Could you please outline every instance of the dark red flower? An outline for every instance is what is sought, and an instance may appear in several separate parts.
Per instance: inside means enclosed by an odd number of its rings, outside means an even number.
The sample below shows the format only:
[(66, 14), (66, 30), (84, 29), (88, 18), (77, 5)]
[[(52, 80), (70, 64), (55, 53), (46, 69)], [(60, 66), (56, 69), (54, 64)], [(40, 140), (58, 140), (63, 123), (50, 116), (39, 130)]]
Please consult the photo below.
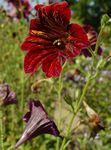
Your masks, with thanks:
[[(89, 42), (90, 42), (90, 46), (93, 51), (95, 50), (95, 47), (97, 39), (97, 33), (92, 26), (88, 25), (87, 25), (83, 26), (83, 27), (87, 34)], [(84, 49), (81, 51), (82, 55), (83, 53), (85, 57), (91, 57), (92, 56), (88, 49)], [(102, 49), (103, 48), (99, 47), (97, 52), (99, 56), (100, 55), (102, 54)]]
[(51, 4), (47, 6), (40, 4), (36, 5), (35, 10), (36, 8), (37, 13), (37, 17), (36, 18), (31, 20), (30, 26), (30, 30), (29, 35), (25, 40), (21, 47), (23, 51), (27, 51), (24, 62), (24, 69), (26, 73), (32, 73), (32, 74), (37, 70), (39, 66), (41, 66), (47, 77), (53, 77), (51, 76), (59, 77), (60, 74), (62, 69), (62, 64), (68, 59), (74, 58), (75, 57), (80, 54), (81, 50), (82, 49), (87, 47), (89, 43), (87, 37), (87, 36), (84, 30), (80, 25), (76, 24), (69, 24), (69, 21), (71, 16), (71, 12), (66, 2), (60, 2), (62, 3), (57, 3)]
[(15, 92), (11, 91), (11, 90), (8, 84), (0, 84), (0, 106), (3, 105), (5, 106), (11, 104), (16, 104), (17, 102), (16, 96)]
[(22, 144), (26, 142), (26, 141), (31, 139), (39, 135), (44, 134), (50, 134), (55, 136), (59, 136), (59, 132), (54, 122), (55, 121), (50, 120), (44, 108), (40, 102), (41, 101), (37, 101), (31, 100), (29, 103), (29, 107), (30, 111), (27, 113), (26, 114), (23, 119), (27, 124), (25, 129), (23, 133), (21, 138), (20, 139), (17, 143), (15, 147), (16, 148), (20, 146)]

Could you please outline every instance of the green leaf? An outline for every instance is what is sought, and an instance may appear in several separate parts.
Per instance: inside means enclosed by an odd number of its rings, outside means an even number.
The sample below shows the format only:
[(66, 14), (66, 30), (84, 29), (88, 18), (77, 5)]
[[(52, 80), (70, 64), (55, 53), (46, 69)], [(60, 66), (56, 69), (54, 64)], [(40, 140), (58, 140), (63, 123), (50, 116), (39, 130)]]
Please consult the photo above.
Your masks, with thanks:
[(67, 148), (71, 141), (72, 140), (68, 140), (64, 146), (63, 149), (64, 150)]
[(64, 96), (64, 98), (65, 102), (69, 105), (72, 105), (72, 101), (73, 103), (71, 96), (70, 98), (70, 94), (69, 96), (68, 94)]

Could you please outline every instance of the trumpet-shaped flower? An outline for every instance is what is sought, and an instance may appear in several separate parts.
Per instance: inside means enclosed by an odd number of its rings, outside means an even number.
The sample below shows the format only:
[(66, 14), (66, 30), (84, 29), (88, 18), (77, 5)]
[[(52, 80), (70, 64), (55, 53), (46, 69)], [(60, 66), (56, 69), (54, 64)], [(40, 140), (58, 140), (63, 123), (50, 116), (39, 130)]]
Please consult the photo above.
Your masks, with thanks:
[(27, 124), (25, 129), (23, 133), (21, 138), (20, 139), (17, 143), (15, 147), (17, 148), (17, 147), (26, 142), (26, 141), (31, 139), (39, 135), (44, 134), (50, 134), (55, 136), (59, 136), (59, 132), (54, 122), (55, 121), (50, 120), (44, 108), (40, 102), (41, 101), (37, 101), (31, 100), (29, 104), (30, 111), (27, 113), (26, 114), (23, 119)]
[(41, 66), (47, 77), (59, 77), (62, 70), (62, 66), (66, 60), (74, 58), (80, 54), (82, 49), (87, 47), (89, 44), (88, 39), (86, 33), (82, 27), (80, 25), (76, 24), (71, 24), (69, 23), (71, 16), (71, 11), (68, 6), (67, 2), (59, 2), (57, 3), (51, 4), (46, 6), (41, 4), (36, 5), (35, 8), (37, 12), (37, 14), (36, 18), (31, 20), (29, 36), (26, 38), (21, 47), (23, 51), (26, 51), (27, 53), (24, 60), (24, 69), (26, 73), (30, 73), (32, 74)]

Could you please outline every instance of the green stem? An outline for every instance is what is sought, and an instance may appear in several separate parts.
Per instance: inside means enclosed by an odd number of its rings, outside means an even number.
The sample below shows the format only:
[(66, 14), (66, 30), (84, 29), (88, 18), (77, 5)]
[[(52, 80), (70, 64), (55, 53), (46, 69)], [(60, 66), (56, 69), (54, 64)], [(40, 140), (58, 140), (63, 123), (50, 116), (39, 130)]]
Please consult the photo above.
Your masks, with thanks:
[[(60, 75), (58, 83), (59, 84), (58, 91), (58, 101), (59, 113), (58, 126), (60, 129), (61, 122), (61, 118), (62, 104), (61, 94), (62, 88), (62, 75)], [(56, 146), (56, 150), (59, 150), (60, 140), (59, 136), (57, 139)]]
[(87, 90), (91, 79), (91, 75), (89, 73), (87, 81), (84, 88), (81, 96), (77, 104), (76, 108), (75, 113), (78, 112), (79, 109), (81, 105)]
[[(95, 63), (95, 55), (94, 55), (91, 50), (88, 51), (91, 51), (91, 52), (93, 55), (92, 54), (93, 58), (93, 61), (90, 72), (88, 75), (88, 78), (83, 90), (83, 91), (80, 97), (79, 101), (78, 101), (76, 106), (75, 109), (73, 116), (71, 119), (69, 124), (68, 127), (66, 134), (66, 137), (68, 137), (70, 133), (72, 126), (74, 120), (76, 115), (80, 110), (81, 105), (83, 101), (88, 88), (89, 84), (92, 79), (91, 77), (91, 73)], [(101, 37), (103, 32), (104, 27), (105, 26), (101, 27), (100, 33), (99, 33), (96, 44), (95, 49), (95, 54), (97, 54), (97, 51), (100, 44)], [(63, 150), (66, 142), (66, 138), (64, 138), (62, 142), (62, 144), (60, 148), (60, 150)], [(97, 69), (95, 74), (97, 74), (98, 70)]]
[[(59, 106), (58, 110), (59, 108), (59, 114), (58, 125), (59, 129), (61, 125), (61, 120), (62, 106), (62, 101), (61, 94), (63, 86), (62, 77), (62, 72), (59, 78), (58, 85), (59, 86), (58, 89), (58, 108)], [(56, 150), (59, 150), (60, 140), (59, 136), (57, 139), (56, 146)], [(62, 70), (63, 70), (66, 64), (66, 62), (65, 62), (62, 68)]]
[(100, 44), (101, 37), (103, 32), (104, 26), (102, 26), (98, 36), (97, 39), (97, 40), (95, 48), (95, 53), (97, 54), (98, 49)]
[[(75, 116), (75, 114), (73, 114), (73, 115), (68, 126), (66, 134), (66, 137), (69, 135), (71, 129)], [(60, 150), (63, 150), (66, 142), (66, 138), (65, 137), (62, 142), (62, 144), (60, 148)]]
[[(78, 102), (76, 107), (75, 112), (72, 117), (68, 126), (67, 132), (66, 133), (66, 137), (68, 137), (70, 133), (74, 119), (75, 119), (77, 113), (78, 113), (82, 103), (87, 90), (90, 82), (91, 77), (90, 79), (90, 75), (88, 75), (88, 79), (86, 83), (81, 96)], [(63, 150), (66, 142), (66, 138), (64, 138), (62, 142), (62, 144), (60, 148), (60, 150)]]
[(3, 120), (2, 122), (3, 116), (2, 109), (0, 107), (0, 142), (1, 150), (4, 150), (3, 137)]
[(23, 112), (24, 104), (24, 73), (22, 73), (21, 76), (21, 104), (20, 109), (21, 107), (21, 112)]

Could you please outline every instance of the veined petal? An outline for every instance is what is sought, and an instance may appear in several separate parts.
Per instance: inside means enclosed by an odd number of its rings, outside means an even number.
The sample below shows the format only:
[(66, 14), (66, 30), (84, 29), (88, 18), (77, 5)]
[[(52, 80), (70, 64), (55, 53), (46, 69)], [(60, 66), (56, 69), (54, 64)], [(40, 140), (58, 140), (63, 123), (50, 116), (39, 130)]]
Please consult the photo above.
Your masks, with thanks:
[(31, 100), (29, 106), (30, 104), (31, 109), (30, 107), (30, 112), (27, 112), (31, 114), (26, 116), (30, 118), (25, 119), (27, 120), (27, 123), (26, 128), (25, 128), (23, 133), (20, 139), (17, 143), (15, 147), (16, 148), (20, 146), (20, 145), (37, 136), (43, 134), (50, 134), (55, 136), (59, 136), (59, 132), (56, 125), (53, 121), (49, 119), (47, 114), (44, 108), (40, 102), (41, 101), (37, 101)]
[(40, 50), (36, 51), (32, 51), (28, 52), (26, 56), (25, 55), (24, 65), (24, 69), (26, 73), (34, 73), (42, 63), (43, 61), (46, 57), (48, 53), (47, 51), (40, 52), (42, 51)]
[[(51, 49), (50, 51), (50, 49), (46, 51), (42, 51), (42, 52), (38, 50), (39, 51), (31, 51), (26, 55), (24, 63), (24, 68), (26, 73), (33, 73), (37, 70), (40, 65), (44, 65), (43, 66), (45, 65), (49, 67), (51, 68), (47, 68), (47, 73), (48, 71), (50, 72), (46, 74), (49, 78), (49, 76), (53, 76), (54, 73), (54, 76), (58, 76), (58, 72), (62, 71), (61, 70), (61, 69), (60, 65), (56, 59), (57, 56), (58, 58), (57, 53), (56, 51)], [(54, 60), (52, 60), (52, 59), (54, 55)], [(43, 71), (46, 73), (46, 70)], [(50, 66), (49, 64), (50, 61)], [(47, 61), (47, 65), (46, 64)], [(60, 70), (57, 70), (58, 69)]]
[(48, 49), (46, 48), (50, 49), (48, 48), (53, 47), (52, 42), (49, 41), (45, 39), (37, 37), (32, 36), (28, 36), (30, 37), (27, 37), (23, 43), (22, 42), (21, 49), (24, 51), (38, 50), (41, 49)]
[(39, 19), (35, 18), (37, 19), (31, 19), (30, 24), (30, 30), (38, 30), (39, 28), (40, 23)]
[(59, 58), (59, 56), (54, 55), (53, 54), (51, 58), (50, 56), (46, 58), (43, 62), (42, 66), (42, 70), (45, 72), (47, 77), (53, 77), (51, 76), (59, 77), (62, 69), (62, 58)]
[(38, 13), (38, 16), (42, 22), (43, 19), (44, 23), (47, 23), (51, 28), (53, 24), (60, 25), (57, 27), (61, 27), (62, 25), (63, 29), (65, 25), (65, 28), (68, 24), (71, 16), (71, 12), (68, 6), (68, 4), (69, 3), (65, 2), (58, 3), (60, 2), (52, 4), (51, 4), (47, 6), (43, 5), (39, 5), (41, 4), (35, 6), (35, 10), (36, 9)]
[(67, 43), (65, 49), (65, 51), (67, 58), (73, 58), (79, 55), (81, 51), (81, 48), (77, 47), (70, 43)]
[[(97, 33), (92, 26), (88, 25), (84, 25), (83, 27), (87, 34), (88, 38), (88, 39), (90, 43), (89, 47), (94, 51), (95, 49), (95, 47), (97, 39)], [(84, 48), (85, 49), (82, 49), (81, 53), (84, 54), (85, 57), (91, 57), (92, 56), (90, 52), (89, 53), (88, 49)], [(97, 54), (100, 55), (101, 55), (103, 50), (102, 49), (101, 47), (98, 47)]]
[(75, 41), (73, 42), (77, 45), (80, 45), (81, 49), (89, 46), (89, 43), (88, 38), (85, 31), (80, 25), (76, 24), (70, 24), (69, 27), (69, 32), (71, 36), (70, 37), (69, 36), (70, 40)]
[(16, 104), (17, 102), (16, 93), (9, 88), (11, 87), (7, 84), (0, 84), (0, 106), (6, 106), (10, 104)]

